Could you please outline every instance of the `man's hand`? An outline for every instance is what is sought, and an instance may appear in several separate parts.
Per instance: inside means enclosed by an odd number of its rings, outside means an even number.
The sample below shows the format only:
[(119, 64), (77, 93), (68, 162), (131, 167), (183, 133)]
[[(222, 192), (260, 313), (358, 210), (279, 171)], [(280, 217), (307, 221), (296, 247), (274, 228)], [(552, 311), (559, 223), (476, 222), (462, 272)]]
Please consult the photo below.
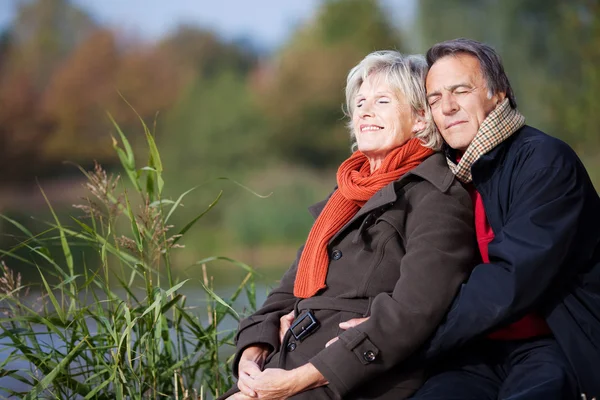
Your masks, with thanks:
[[(369, 317), (364, 317), (366, 318), (356, 318), (348, 320), (349, 321), (341, 322), (339, 325), (340, 328), (346, 330), (350, 328), (354, 327), (369, 319)], [(333, 343), (338, 340), (338, 337), (334, 337), (334, 338), (328, 341), (325, 345), (325, 347), (327, 347)]]
[(293, 309), (290, 313), (283, 315), (280, 319), (279, 340), (280, 346), (283, 342), (283, 339), (286, 333), (291, 326), (291, 325), (294, 320), (294, 311)]
[(246, 348), (241, 355), (238, 367), (238, 375), (239, 377), (237, 385), (243, 395), (250, 397), (256, 397), (256, 393), (248, 385), (252, 378), (260, 374), (264, 366), (264, 362), (269, 352), (269, 346), (265, 345), (254, 345)]

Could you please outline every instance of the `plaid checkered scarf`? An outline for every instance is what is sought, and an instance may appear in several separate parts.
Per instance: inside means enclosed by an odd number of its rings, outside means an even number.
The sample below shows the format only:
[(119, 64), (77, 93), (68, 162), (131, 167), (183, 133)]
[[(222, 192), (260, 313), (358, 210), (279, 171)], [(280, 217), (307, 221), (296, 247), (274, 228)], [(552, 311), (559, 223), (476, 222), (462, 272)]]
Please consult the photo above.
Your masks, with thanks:
[(472, 181), (471, 166), (483, 155), (489, 152), (519, 129), (525, 124), (525, 120), (524, 116), (510, 106), (508, 99), (506, 99), (487, 116), (481, 125), (476, 135), (462, 156), (458, 164), (455, 164), (453, 160), (447, 158), (447, 162), (451, 170), (460, 181), (464, 183), (469, 183)]

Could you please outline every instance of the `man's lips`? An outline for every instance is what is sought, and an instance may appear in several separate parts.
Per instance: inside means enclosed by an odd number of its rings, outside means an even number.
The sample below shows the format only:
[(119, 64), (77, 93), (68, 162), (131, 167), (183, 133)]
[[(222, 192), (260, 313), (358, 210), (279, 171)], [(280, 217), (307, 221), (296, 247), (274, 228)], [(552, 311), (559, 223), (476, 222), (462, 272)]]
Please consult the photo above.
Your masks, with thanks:
[(449, 129), (453, 127), (467, 122), (468, 121), (454, 121), (447, 125), (446, 125), (445, 129)]

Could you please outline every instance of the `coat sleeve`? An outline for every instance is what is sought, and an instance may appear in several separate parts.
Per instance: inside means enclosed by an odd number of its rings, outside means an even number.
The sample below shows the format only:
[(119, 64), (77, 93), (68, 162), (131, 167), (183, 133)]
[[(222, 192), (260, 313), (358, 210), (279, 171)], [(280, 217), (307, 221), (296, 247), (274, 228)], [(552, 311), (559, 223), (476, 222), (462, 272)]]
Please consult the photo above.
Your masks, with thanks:
[(587, 178), (582, 177), (585, 172), (576, 161), (528, 171), (515, 179), (515, 184), (505, 224), (499, 232), (495, 232), (495, 238), (489, 245), (490, 263), (477, 265), (457, 296), (445, 321), (425, 348), (423, 355), (428, 359), (504, 324), (514, 322), (540, 305), (539, 301), (553, 284), (576, 273), (576, 263), (565, 262), (572, 247), (577, 230), (585, 217), (584, 207)]
[[(475, 240), (471, 202), (465, 190), (454, 184), (448, 193), (443, 193), (432, 188), (413, 202), (409, 196), (409, 206), (413, 208), (407, 213), (405, 226), (398, 230), (404, 234), (395, 241), (389, 241), (388, 246), (405, 246), (405, 256), (397, 262), (401, 273), (392, 293), (381, 293), (374, 298), (369, 319), (356, 327), (343, 332), (337, 341), (317, 354), (310, 361), (324, 376), (329, 382), (329, 387), (341, 397), (357, 386), (404, 361), (426, 341), (433, 333), (447, 311), (461, 283), (465, 280), (473, 265), (475, 253)], [(426, 181), (421, 185), (431, 185)], [(416, 191), (417, 185), (410, 191)]]
[(280, 317), (293, 310), (296, 300), (293, 294), (293, 290), (297, 269), (297, 265), (304, 246), (298, 250), (296, 260), (290, 268), (284, 275), (278, 287), (271, 291), (262, 307), (252, 315), (240, 321), (237, 335), (235, 339), (236, 345), (236, 353), (232, 364), (234, 376), (238, 377), (238, 365), (243, 350), (249, 346), (257, 344), (267, 344), (270, 348), (271, 352), (277, 351), (280, 345), (279, 340)]

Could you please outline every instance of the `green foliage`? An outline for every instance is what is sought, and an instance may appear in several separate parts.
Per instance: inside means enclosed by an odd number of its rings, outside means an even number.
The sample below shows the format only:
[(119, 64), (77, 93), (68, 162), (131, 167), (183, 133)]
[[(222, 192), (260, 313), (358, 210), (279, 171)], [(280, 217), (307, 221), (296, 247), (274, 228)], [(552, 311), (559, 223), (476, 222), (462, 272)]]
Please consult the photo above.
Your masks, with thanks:
[(598, 126), (600, 126), (600, 115), (597, 111), (600, 105), (597, 93), (600, 86), (600, 4), (596, 1), (586, 1), (581, 0), (563, 4), (557, 8), (561, 15), (558, 26), (561, 34), (556, 34), (557, 48), (552, 49), (555, 58), (560, 58), (562, 68), (558, 70), (553, 82), (554, 88), (552, 99), (552, 110), (553, 122), (561, 133), (562, 137), (572, 143), (585, 158), (590, 157), (595, 157), (596, 175), (599, 171), (597, 154), (600, 147), (600, 135), (598, 135)]
[(214, 177), (245, 169), (249, 164), (257, 167), (264, 164), (264, 159), (268, 157), (268, 147), (263, 132), (263, 121), (251, 99), (245, 76), (231, 69), (223, 69), (209, 80), (198, 77), (188, 88), (180, 100), (167, 114), (165, 131), (170, 135), (160, 138), (159, 142), (165, 154), (165, 159), (177, 174), (178, 178), (198, 184)]
[[(163, 165), (153, 136), (142, 121), (149, 149), (148, 166), (137, 169), (133, 152), (125, 136), (115, 123), (119, 138), (113, 141), (133, 191), (126, 192), (118, 177), (109, 176), (100, 166), (86, 173), (90, 195), (78, 208), (86, 212), (84, 216), (66, 222), (60, 220), (48, 202), (54, 219), (45, 235), (35, 235), (18, 222), (6, 217), (1, 220), (14, 225), (25, 237), (18, 246), (0, 252), (0, 302), (7, 316), (0, 321), (0, 336), (4, 350), (10, 353), (0, 367), (0, 376), (12, 377), (30, 387), (27, 393), (9, 393), (27, 399), (50, 398), (73, 399), (154, 399), (161, 398), (196, 399), (221, 393), (232, 385), (230, 368), (222, 354), (232, 344), (233, 332), (223, 328), (223, 320), (241, 318), (231, 305), (244, 293), (251, 307), (255, 307), (254, 269), (244, 264), (220, 256), (199, 261), (205, 276), (200, 283), (205, 291), (208, 320), (203, 320), (182, 292), (190, 280), (177, 281), (172, 274), (171, 254), (178, 246), (177, 241), (219, 201), (220, 194), (208, 208), (173, 235), (168, 221), (176, 212), (187, 192), (174, 201), (163, 197)], [(231, 296), (225, 299), (215, 292), (207, 275), (205, 264), (218, 259), (227, 261), (245, 271), (245, 277)], [(41, 300), (32, 305), (27, 296), (29, 288), (21, 284), (21, 278), (4, 263), (11, 257), (36, 267), (42, 282)], [(89, 248), (94, 251), (99, 268), (75, 267), (81, 262), (76, 249)], [(20, 360), (30, 365), (28, 370), (11, 369), (11, 364)], [(49, 248), (58, 244), (63, 253), (60, 258), (52, 257)], [(29, 249), (29, 258), (18, 256), (16, 250), (23, 247)]]
[(190, 69), (194, 75), (204, 79), (210, 79), (224, 70), (229, 70), (244, 74), (251, 70), (255, 62), (256, 56), (246, 49), (236, 45), (223, 43), (215, 33), (196, 27), (182, 25), (171, 35), (158, 45), (169, 57), (174, 59), (177, 64)]
[[(600, 140), (597, 130), (600, 123), (600, 114), (595, 111), (600, 105), (596, 93), (600, 87), (600, 7), (596, 1), (579, 0), (567, 2), (556, 0), (507, 0), (502, 2), (479, 0), (451, 0), (442, 2), (431, 0), (420, 0), (420, 30), (423, 41), (422, 51), (437, 42), (458, 37), (468, 37), (491, 44), (501, 55), (512, 86), (517, 96), (519, 107), (526, 117), (528, 123), (566, 141), (573, 146), (584, 160), (592, 176), (598, 176), (599, 165), (597, 156)], [(468, 23), (456, 23), (456, 21), (468, 21)]]
[[(172, 217), (171, 223), (182, 226), (195, 217), (194, 207), (187, 207), (198, 203), (209, 204), (213, 200), (206, 194), (212, 190), (218, 190), (224, 182), (217, 181), (217, 177), (226, 176), (238, 181), (245, 179), (247, 174), (265, 166), (274, 158), (269, 149), (264, 127), (263, 119), (252, 100), (246, 77), (232, 69), (223, 69), (210, 79), (197, 77), (181, 98), (166, 115), (160, 129), (170, 134), (157, 137), (157, 143), (162, 150), (164, 163), (170, 166), (169, 171), (165, 171), (165, 177), (177, 191), (185, 191), (184, 182), (194, 185), (199, 185), (206, 190), (193, 192), (184, 200), (178, 213)], [(231, 185), (234, 190), (224, 193), (221, 202), (224, 206), (218, 207), (204, 218), (204, 224), (193, 232), (185, 242), (191, 248), (187, 255), (212, 251), (219, 247), (236, 246), (228, 238), (223, 226), (223, 219), (229, 208), (240, 196), (240, 189)], [(180, 258), (183, 264), (188, 264), (193, 260)]]
[(322, 199), (333, 190), (335, 183), (335, 171), (329, 171), (325, 174), (319, 174), (315, 171), (282, 166), (276, 171), (263, 172), (260, 176), (249, 177), (250, 185), (264, 193), (273, 193), (268, 199), (259, 199), (255, 197), (247, 199), (239, 199), (232, 208), (225, 216), (223, 224), (235, 234), (234, 240), (249, 249), (270, 246), (281, 246), (294, 242), (296, 247), (304, 241), (315, 219), (307, 211), (308, 206)]
[(267, 118), (272, 148), (285, 160), (319, 168), (328, 168), (337, 165), (350, 154), (350, 139), (345, 125), (343, 111), (345, 78), (351, 68), (372, 51), (392, 48), (403, 50), (400, 38), (377, 1), (351, 0), (347, 1), (331, 0), (324, 3), (315, 20), (297, 32), (289, 44), (278, 54), (274, 70), (265, 72), (265, 80), (258, 88), (258, 101)]
[(317, 41), (329, 45), (352, 43), (355, 47), (367, 52), (383, 49), (389, 49), (396, 48), (399, 44), (399, 36), (378, 2), (373, 0), (327, 0), (324, 5), (315, 24), (315, 34)]

